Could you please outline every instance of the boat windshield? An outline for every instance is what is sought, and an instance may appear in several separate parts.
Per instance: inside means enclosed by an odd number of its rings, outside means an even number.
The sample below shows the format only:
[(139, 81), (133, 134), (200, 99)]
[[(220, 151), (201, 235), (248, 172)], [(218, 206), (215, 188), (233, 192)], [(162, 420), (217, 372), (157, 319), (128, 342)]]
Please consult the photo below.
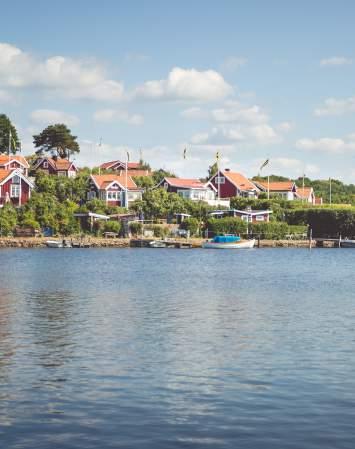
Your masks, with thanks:
[(220, 236), (215, 236), (213, 240), (216, 243), (231, 243), (236, 242), (240, 240), (240, 237), (238, 236), (234, 236), (228, 235), (224, 236), (222, 235), (218, 235)]

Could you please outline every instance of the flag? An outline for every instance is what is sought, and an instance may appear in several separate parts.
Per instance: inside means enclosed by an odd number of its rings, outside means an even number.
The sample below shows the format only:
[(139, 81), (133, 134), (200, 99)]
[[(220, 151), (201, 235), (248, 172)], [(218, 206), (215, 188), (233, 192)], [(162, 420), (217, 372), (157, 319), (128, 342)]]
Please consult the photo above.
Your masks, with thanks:
[(12, 143), (14, 151), (15, 149), (16, 151), (18, 147), (15, 140), (13, 136), (11, 136)]
[(260, 166), (260, 171), (266, 166), (269, 164), (269, 159), (266, 159), (264, 163)]
[(183, 158), (186, 159), (187, 148), (186, 150), (186, 147), (183, 151)]
[(102, 144), (102, 138), (100, 138), (98, 146), (100, 146), (101, 148)]
[(127, 152), (127, 160), (129, 163), (130, 159), (130, 155), (128, 151)]
[(218, 150), (216, 153), (216, 159), (218, 162), (220, 158), (220, 154)]

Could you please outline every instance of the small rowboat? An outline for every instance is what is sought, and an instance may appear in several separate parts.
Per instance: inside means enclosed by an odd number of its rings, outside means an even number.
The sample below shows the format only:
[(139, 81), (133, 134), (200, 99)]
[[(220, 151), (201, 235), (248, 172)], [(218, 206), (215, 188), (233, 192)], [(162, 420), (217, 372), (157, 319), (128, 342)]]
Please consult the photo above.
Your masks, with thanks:
[(202, 244), (202, 248), (209, 249), (244, 249), (253, 248), (255, 244), (255, 239), (247, 240), (242, 241), (239, 236), (215, 236), (212, 240), (208, 240)]

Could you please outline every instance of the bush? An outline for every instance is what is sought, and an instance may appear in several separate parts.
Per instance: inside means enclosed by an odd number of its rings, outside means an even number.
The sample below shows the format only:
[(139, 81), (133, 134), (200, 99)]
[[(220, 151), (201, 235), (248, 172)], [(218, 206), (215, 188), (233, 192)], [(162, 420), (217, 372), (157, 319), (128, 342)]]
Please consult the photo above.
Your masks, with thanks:
[(287, 211), (285, 215), (287, 222), (292, 225), (308, 225), (312, 230), (313, 237), (336, 237), (340, 235), (344, 237), (355, 237), (355, 208), (343, 207), (323, 208), (298, 209)]
[(118, 221), (108, 220), (110, 221), (105, 222), (103, 229), (103, 232), (111, 232), (119, 234), (121, 227), (121, 223)]
[(243, 221), (239, 218), (229, 217), (218, 219), (209, 219), (207, 222), (207, 228), (209, 233), (218, 234), (243, 234), (247, 232), (247, 223)]
[(185, 230), (189, 231), (190, 233), (190, 235), (197, 235), (199, 230), (200, 224), (199, 220), (197, 218), (191, 217), (190, 218), (186, 218), (182, 223), (180, 227)]
[(17, 216), (15, 208), (11, 205), (10, 204), (6, 204), (3, 208), (0, 209), (0, 236), (7, 236), (11, 234), (17, 223)]
[(138, 222), (131, 222), (129, 225), (130, 232), (134, 235), (140, 235), (142, 232), (142, 223)]
[(284, 222), (267, 222), (263, 223), (250, 223), (250, 234), (256, 236), (260, 236), (261, 239), (271, 239), (276, 240), (283, 239), (290, 235), (299, 235), (307, 233), (307, 226), (291, 226)]

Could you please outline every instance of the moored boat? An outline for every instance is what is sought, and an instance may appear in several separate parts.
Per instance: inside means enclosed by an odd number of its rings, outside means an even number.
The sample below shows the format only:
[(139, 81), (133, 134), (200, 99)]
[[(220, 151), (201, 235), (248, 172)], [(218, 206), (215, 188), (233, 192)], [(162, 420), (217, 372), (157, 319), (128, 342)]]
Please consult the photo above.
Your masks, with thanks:
[(212, 240), (208, 240), (202, 243), (202, 248), (209, 249), (244, 249), (253, 248), (255, 244), (255, 239), (247, 240), (241, 240), (239, 236), (215, 236)]
[(46, 242), (46, 246), (50, 248), (71, 248), (71, 244), (65, 240), (60, 241), (56, 240), (49, 240), (47, 241)]
[(355, 248), (355, 240), (347, 239), (342, 239), (340, 242), (340, 246), (343, 248)]

